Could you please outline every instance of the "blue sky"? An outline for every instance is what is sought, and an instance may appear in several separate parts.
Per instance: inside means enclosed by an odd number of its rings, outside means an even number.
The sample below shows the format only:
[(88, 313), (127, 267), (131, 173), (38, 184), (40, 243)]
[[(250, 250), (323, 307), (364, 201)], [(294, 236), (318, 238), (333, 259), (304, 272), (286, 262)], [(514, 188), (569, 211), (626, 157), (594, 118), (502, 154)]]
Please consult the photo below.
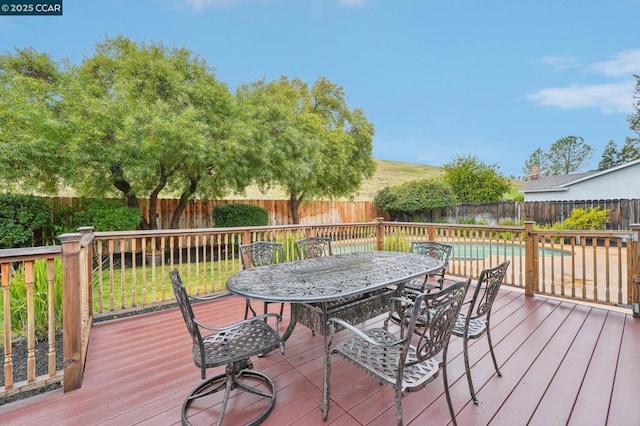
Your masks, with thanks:
[(320, 75), (344, 87), (350, 106), (362, 108), (375, 125), (374, 158), (440, 166), (460, 154), (474, 154), (488, 164), (497, 164), (504, 175), (523, 176), (523, 163), (537, 147), (547, 150), (556, 140), (569, 135), (581, 136), (595, 151), (588, 168), (596, 167), (606, 143), (612, 139), (621, 147), (626, 136), (637, 137), (629, 128), (627, 117), (633, 108), (634, 74), (640, 74), (640, 42), (637, 18), (640, 14), (640, 0), (251, 0), (63, 0), (63, 16), (0, 16), (0, 52), (29, 47), (49, 53), (56, 59), (68, 58), (76, 64), (92, 54), (95, 44), (108, 36), (124, 35), (138, 41), (161, 42), (172, 47), (187, 46), (214, 67), (217, 77), (233, 90), (240, 84), (262, 79), (273, 80), (282, 75), (299, 77), (311, 84)]

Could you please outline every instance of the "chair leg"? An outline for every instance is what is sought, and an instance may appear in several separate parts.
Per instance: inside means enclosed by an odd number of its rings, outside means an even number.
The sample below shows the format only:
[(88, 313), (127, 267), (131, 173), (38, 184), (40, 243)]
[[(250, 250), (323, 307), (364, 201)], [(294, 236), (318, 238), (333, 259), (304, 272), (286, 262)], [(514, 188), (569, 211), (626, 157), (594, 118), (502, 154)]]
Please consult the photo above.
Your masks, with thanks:
[(498, 376), (502, 376), (501, 372), (500, 372), (496, 358), (493, 347), (490, 331), (489, 323), (487, 321), (487, 338), (495, 370)]
[(457, 426), (457, 423), (455, 415), (449, 390), (446, 362), (446, 353), (443, 356), (443, 362), (441, 363), (443, 380), (445, 393), (452, 422), (453, 426)]
[(471, 373), (469, 360), (468, 353), (468, 338), (465, 333), (463, 340), (463, 350), (465, 366), (465, 370), (469, 387), (470, 392), (474, 405), (479, 403), (475, 393)]
[(226, 383), (224, 395), (218, 419), (217, 426), (222, 426), (222, 421), (226, 411), (228, 401), (232, 390), (234, 386), (234, 376), (231, 374), (226, 374)]
[(244, 319), (247, 319), (249, 314), (249, 312), (250, 310), (254, 317), (255, 315), (256, 317), (256, 313), (252, 306), (251, 307), (250, 301), (249, 299), (245, 299), (245, 308)]
[(397, 386), (395, 390), (395, 395), (396, 417), (396, 422), (397, 426), (403, 426), (402, 405), (401, 406), (402, 395), (401, 386)]
[[(275, 385), (269, 377), (262, 373), (251, 370), (252, 364), (250, 360), (242, 360), (226, 366), (225, 374), (220, 374), (205, 381), (199, 385), (188, 395), (183, 404), (182, 409), (182, 424), (186, 426), (191, 424), (188, 420), (188, 411), (191, 404), (194, 400), (214, 393), (224, 389), (225, 393), (222, 402), (217, 424), (221, 426), (226, 410), (228, 401), (232, 390), (237, 389), (251, 393), (268, 399), (269, 403), (262, 413), (249, 424), (254, 425), (262, 423), (274, 408), (276, 400)], [(269, 391), (264, 391), (257, 387), (255, 381), (257, 380), (267, 387)], [(243, 382), (242, 378), (250, 378), (253, 382), (246, 384)]]
[(325, 333), (324, 340), (324, 346), (325, 352), (324, 356), (323, 381), (323, 392), (322, 413), (322, 417), (323, 421), (326, 421), (328, 417), (329, 407), (330, 383), (331, 367), (331, 354), (328, 346), (326, 334)]

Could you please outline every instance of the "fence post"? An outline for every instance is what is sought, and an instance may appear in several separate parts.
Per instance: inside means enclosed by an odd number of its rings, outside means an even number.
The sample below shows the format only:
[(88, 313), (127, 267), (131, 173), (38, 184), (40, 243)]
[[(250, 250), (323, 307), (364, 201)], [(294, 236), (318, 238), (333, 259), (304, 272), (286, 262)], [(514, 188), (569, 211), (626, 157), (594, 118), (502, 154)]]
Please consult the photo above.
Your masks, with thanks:
[(376, 217), (377, 223), (377, 234), (376, 238), (377, 246), (377, 251), (383, 251), (384, 249), (384, 225), (383, 227), (384, 218), (382, 217), (378, 217), (377, 219)]
[(640, 234), (640, 224), (630, 224), (630, 229), (634, 235), (629, 241), (627, 251), (627, 286), (628, 302), (632, 308), (634, 317), (640, 317), (640, 244), (639, 240)]
[(69, 233), (58, 236), (62, 246), (63, 280), (63, 342), (64, 392), (66, 392), (80, 388), (82, 384), (83, 367), (82, 356), (82, 334), (81, 313), (82, 315), (80, 281), (80, 250), (82, 235), (78, 233)]
[(534, 221), (525, 221), (524, 227), (525, 235), (525, 296), (534, 296), (538, 285), (538, 263), (537, 236), (534, 231)]

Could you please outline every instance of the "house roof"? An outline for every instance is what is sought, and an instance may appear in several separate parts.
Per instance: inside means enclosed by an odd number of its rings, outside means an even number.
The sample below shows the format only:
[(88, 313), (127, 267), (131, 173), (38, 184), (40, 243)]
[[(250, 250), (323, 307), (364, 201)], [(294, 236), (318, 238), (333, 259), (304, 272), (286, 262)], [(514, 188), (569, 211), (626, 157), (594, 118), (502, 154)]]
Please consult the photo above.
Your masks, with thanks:
[(640, 158), (629, 162), (601, 171), (563, 175), (541, 177), (537, 179), (532, 179), (526, 182), (519, 190), (519, 192), (539, 192), (562, 191), (566, 191), (568, 187), (574, 184), (632, 166), (640, 163)]
[(541, 177), (527, 181), (519, 190), (519, 192), (555, 191), (566, 190), (566, 185), (574, 181), (579, 180), (593, 173), (580, 173), (565, 175), (547, 176)]

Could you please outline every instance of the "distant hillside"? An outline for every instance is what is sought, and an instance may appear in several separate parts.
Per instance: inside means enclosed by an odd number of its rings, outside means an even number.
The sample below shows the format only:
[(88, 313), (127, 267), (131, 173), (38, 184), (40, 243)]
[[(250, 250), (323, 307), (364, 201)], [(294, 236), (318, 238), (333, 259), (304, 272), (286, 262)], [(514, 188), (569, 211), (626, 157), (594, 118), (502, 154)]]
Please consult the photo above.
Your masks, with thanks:
[[(390, 161), (386, 160), (374, 160), (376, 164), (376, 171), (373, 177), (363, 182), (360, 190), (354, 197), (354, 201), (371, 201), (379, 190), (387, 186), (395, 186), (408, 181), (430, 178), (441, 176), (443, 172), (441, 168), (433, 166)], [(244, 196), (237, 196), (230, 195), (225, 198), (263, 199), (289, 199), (288, 195), (280, 190), (271, 190), (264, 194), (259, 191), (257, 187), (248, 187)]]

